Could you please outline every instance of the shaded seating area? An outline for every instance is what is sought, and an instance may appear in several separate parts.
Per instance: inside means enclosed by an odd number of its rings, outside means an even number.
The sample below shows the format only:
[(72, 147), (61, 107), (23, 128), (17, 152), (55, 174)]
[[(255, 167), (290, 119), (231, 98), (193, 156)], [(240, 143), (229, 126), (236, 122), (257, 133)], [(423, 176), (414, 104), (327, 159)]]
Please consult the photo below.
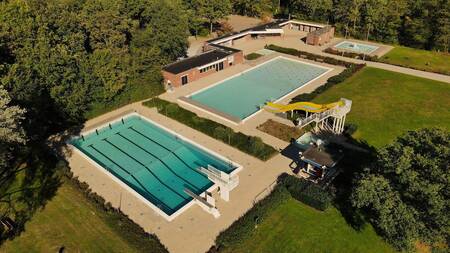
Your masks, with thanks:
[[(344, 154), (342, 147), (334, 143), (328, 143), (318, 138), (310, 133), (307, 133), (296, 140), (292, 140), (290, 145), (285, 148), (281, 153), (284, 156), (292, 160), (290, 167), (295, 174), (304, 178), (317, 182), (327, 179), (330, 176), (335, 174), (336, 170), (335, 168), (339, 161), (343, 158)], [(311, 140), (308, 144), (304, 143), (305, 139)]]

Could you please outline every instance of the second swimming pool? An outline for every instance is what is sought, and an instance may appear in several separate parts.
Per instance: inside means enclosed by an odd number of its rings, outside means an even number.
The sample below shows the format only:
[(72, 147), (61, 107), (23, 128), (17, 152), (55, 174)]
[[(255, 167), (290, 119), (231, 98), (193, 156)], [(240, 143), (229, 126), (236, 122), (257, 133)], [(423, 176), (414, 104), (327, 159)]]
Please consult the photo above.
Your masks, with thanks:
[(350, 51), (358, 53), (369, 54), (370, 54), (377, 50), (379, 47), (377, 46), (349, 41), (343, 41), (338, 44), (334, 46), (336, 48)]
[(332, 69), (298, 61), (283, 57), (277, 57), (254, 68), (239, 74), (206, 89), (197, 92), (189, 96), (190, 99), (204, 106), (241, 120), (243, 120), (255, 113), (268, 101), (273, 101), (278, 100), (305, 85), (318, 78)]

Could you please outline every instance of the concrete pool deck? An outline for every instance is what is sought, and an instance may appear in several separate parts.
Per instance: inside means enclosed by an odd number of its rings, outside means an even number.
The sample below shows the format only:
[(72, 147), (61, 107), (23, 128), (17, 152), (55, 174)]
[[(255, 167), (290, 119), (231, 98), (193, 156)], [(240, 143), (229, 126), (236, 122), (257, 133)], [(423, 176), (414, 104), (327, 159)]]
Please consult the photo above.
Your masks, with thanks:
[[(322, 46), (315, 46), (307, 45), (302, 39), (306, 36), (306, 32), (302, 32), (293, 30), (285, 29), (285, 34), (280, 37), (269, 37), (262, 39), (253, 40), (247, 43), (239, 43), (233, 46), (233, 47), (244, 51), (244, 55), (263, 49), (265, 45), (274, 44), (283, 47), (292, 48), (304, 51), (345, 61), (357, 63), (364, 63), (368, 66), (386, 70), (415, 76), (429, 79), (443, 82), (450, 83), (450, 76), (441, 74), (434, 73), (403, 67), (388, 64), (379, 62), (374, 62), (366, 61), (330, 54), (322, 52), (327, 48), (344, 40), (345, 39), (336, 37), (329, 43)], [(391, 47), (388, 44), (384, 46)]]
[(159, 97), (174, 103), (178, 103), (182, 107), (194, 112), (199, 116), (213, 120), (225, 125), (235, 130), (249, 135), (261, 137), (263, 141), (277, 148), (281, 148), (286, 143), (274, 137), (257, 130), (256, 127), (269, 119), (284, 120), (276, 116), (272, 113), (262, 110), (247, 119), (243, 122), (239, 124), (233, 121), (219, 115), (214, 114), (185, 102), (181, 98), (200, 90), (215, 84), (229, 77), (247, 70), (265, 62), (280, 56), (302, 62), (309, 63), (333, 69), (324, 75), (305, 86), (301, 87), (283, 98), (279, 103), (288, 103), (291, 99), (299, 94), (312, 91), (324, 84), (329, 77), (336, 75), (343, 71), (343, 67), (321, 63), (304, 59), (300, 59), (294, 56), (282, 54), (275, 52), (274, 53), (264, 56), (252, 61), (247, 61), (243, 64), (237, 65), (219, 72), (213, 74), (209, 76), (176, 89), (172, 92), (166, 92)]
[(344, 39), (342, 38), (331, 44), (328, 48), (332, 48), (336, 50), (354, 53), (359, 53), (350, 50), (340, 49), (341, 48), (336, 48), (336, 46), (342, 43), (347, 41), (349, 42), (353, 42), (361, 44), (369, 45), (378, 47), (377, 49), (366, 55), (373, 56), (381, 57), (384, 55), (394, 48), (393, 46), (386, 45), (369, 41), (364, 41), (352, 39)]
[[(284, 172), (289, 172), (289, 165), (291, 161), (279, 154), (268, 161), (264, 162), (241, 152), (236, 149), (162, 115), (156, 112), (156, 109), (143, 106), (139, 103), (134, 103), (86, 122), (85, 129), (90, 129), (95, 126), (134, 111), (178, 133), (215, 152), (219, 153), (233, 161), (243, 165), (243, 170), (239, 173), (240, 183), (230, 194), (230, 201), (226, 202), (220, 199), (216, 192), (212, 193), (222, 216), (216, 219), (197, 205), (192, 206), (171, 222), (166, 221), (163, 217), (159, 216), (135, 196), (115, 182), (105, 174), (94, 168), (92, 163), (83, 158), (76, 152), (71, 153), (69, 159), (71, 170), (81, 181), (87, 182), (92, 190), (103, 197), (114, 206), (118, 208), (148, 232), (154, 233), (169, 250), (174, 253), (183, 252), (190, 253), (205, 252), (212, 246), (217, 235), (229, 226), (252, 206), (256, 198), (260, 198), (268, 193), (267, 188), (271, 186), (278, 175)], [(287, 143), (279, 140), (279, 146), (287, 145)]]

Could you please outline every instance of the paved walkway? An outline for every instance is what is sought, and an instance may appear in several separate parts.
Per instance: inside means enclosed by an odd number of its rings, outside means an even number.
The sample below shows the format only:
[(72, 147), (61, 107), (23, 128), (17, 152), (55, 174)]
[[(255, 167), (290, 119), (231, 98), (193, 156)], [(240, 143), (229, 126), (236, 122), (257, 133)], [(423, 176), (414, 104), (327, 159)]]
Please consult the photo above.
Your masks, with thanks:
[[(396, 72), (415, 76), (434, 80), (443, 82), (450, 83), (450, 76), (407, 68), (383, 63), (366, 61), (325, 53), (324, 54), (323, 50), (343, 40), (342, 38), (334, 38), (329, 44), (322, 46), (313, 46), (305, 44), (301, 38), (306, 37), (306, 32), (295, 31), (289, 29), (285, 29), (285, 34), (281, 37), (269, 37), (262, 39), (254, 40), (246, 44), (241, 43), (236, 46), (235, 47), (244, 51), (244, 54), (248, 54), (262, 49), (266, 45), (272, 44), (289, 48), (294, 48), (298, 50), (305, 51), (320, 55), (331, 57), (349, 62), (360, 63), (365, 63), (369, 66)], [(379, 44), (379, 46), (387, 47), (388, 49), (393, 47), (389, 46)], [(383, 50), (382, 53), (386, 53), (390, 50)]]
[[(173, 253), (196, 253), (204, 252), (212, 246), (217, 235), (232, 224), (237, 219), (253, 206), (254, 201), (268, 193), (267, 188), (272, 185), (280, 173), (289, 172), (291, 160), (279, 154), (267, 162), (263, 162), (219, 141), (160, 114), (154, 109), (143, 106), (139, 103), (133, 103), (89, 121), (85, 123), (85, 129), (91, 129), (131, 111), (135, 111), (148, 118), (194, 141), (199, 144), (232, 160), (244, 166), (243, 170), (239, 173), (240, 183), (231, 193), (229, 202), (222, 201), (214, 191), (213, 195), (217, 201), (217, 206), (221, 214), (221, 218), (215, 219), (195, 204), (171, 222), (166, 221), (137, 198), (76, 152), (72, 152), (69, 159), (71, 170), (80, 180), (88, 183), (93, 191), (102, 196), (115, 207), (117, 207), (148, 232), (156, 234), (163, 244)], [(274, 44), (298, 49), (358, 63), (363, 61), (322, 53), (323, 47), (315, 47), (307, 45), (300, 40), (300, 33), (289, 32), (281, 38), (269, 38), (262, 40), (255, 40), (240, 46), (245, 53), (253, 52), (263, 48), (267, 44)], [(246, 134), (260, 137), (267, 143), (279, 149), (286, 147), (288, 143), (255, 129), (258, 125), (270, 118), (278, 120), (273, 114), (263, 111), (244, 124), (237, 125), (218, 119), (214, 116), (192, 108), (188, 108), (201, 116), (212, 119)], [(242, 71), (279, 54), (266, 55), (259, 60), (249, 62), (225, 70), (178, 89), (171, 93), (165, 93), (161, 97), (170, 101), (178, 102), (177, 98), (219, 81), (226, 77)], [(381, 63), (365, 62), (370, 66), (441, 81), (450, 83), (450, 77), (442, 75), (404, 68)], [(332, 66), (334, 71), (285, 98), (283, 102), (289, 101), (291, 97), (304, 92), (308, 92), (323, 84), (329, 77), (343, 71), (341, 67)], [(333, 43), (339, 42), (336, 38)], [(326, 64), (320, 65), (331, 66)]]
[(217, 219), (196, 205), (194, 205), (178, 216), (172, 222), (168, 222), (147, 206), (135, 196), (123, 188), (104, 173), (76, 152), (72, 152), (69, 161), (72, 172), (82, 181), (87, 182), (92, 190), (103, 197), (115, 207), (118, 208), (148, 232), (156, 234), (163, 244), (173, 253), (202, 253), (206, 251), (214, 244), (214, 240), (221, 231), (225, 229), (252, 207), (256, 197), (260, 198), (268, 193), (265, 189), (272, 184), (281, 173), (290, 171), (289, 166), (290, 160), (280, 155), (275, 156), (267, 162), (263, 162), (238, 150), (160, 114), (154, 109), (143, 106), (139, 103), (134, 103), (86, 122), (85, 129), (93, 129), (90, 127), (100, 125), (125, 114), (134, 111), (180, 134), (213, 151), (218, 153), (243, 166), (243, 170), (238, 173), (241, 182), (230, 194), (230, 202), (225, 202), (213, 192), (221, 216)]
[(219, 72), (213, 74), (201, 79), (193, 82), (188, 85), (180, 87), (171, 92), (167, 92), (161, 95), (160, 98), (179, 104), (182, 107), (194, 112), (201, 117), (210, 119), (218, 122), (231, 128), (237, 132), (241, 132), (247, 135), (260, 137), (265, 143), (269, 144), (278, 149), (286, 147), (286, 142), (260, 131), (255, 128), (269, 119), (279, 118), (272, 113), (262, 110), (244, 122), (237, 125), (221, 118), (214, 114), (209, 113), (199, 109), (189, 104), (181, 103), (178, 98), (189, 95), (196, 91), (202, 89), (236, 74), (249, 69), (261, 63), (282, 55), (284, 57), (291, 58), (300, 61), (332, 68), (333, 70), (325, 75), (309, 84), (298, 89), (294, 92), (284, 98), (280, 103), (288, 103), (291, 99), (299, 94), (312, 91), (326, 82), (329, 77), (336, 75), (344, 70), (343, 67), (302, 59), (293, 56), (275, 53), (262, 57), (254, 61), (247, 61), (246, 63), (237, 65)]

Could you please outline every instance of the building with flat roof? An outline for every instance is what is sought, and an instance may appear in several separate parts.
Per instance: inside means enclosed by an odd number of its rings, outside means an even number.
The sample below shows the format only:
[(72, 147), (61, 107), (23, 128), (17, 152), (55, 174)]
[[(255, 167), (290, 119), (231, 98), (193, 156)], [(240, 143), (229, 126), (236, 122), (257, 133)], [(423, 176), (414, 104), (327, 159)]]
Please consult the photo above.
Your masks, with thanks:
[(237, 41), (244, 41), (261, 38), (269, 36), (282, 36), (284, 33), (284, 29), (295, 29), (308, 32), (307, 39), (307, 43), (313, 45), (321, 45), (330, 41), (334, 35), (334, 28), (330, 26), (302, 21), (281, 19), (269, 23), (263, 24), (206, 41), (202, 49), (204, 52), (195, 56), (183, 59), (163, 67), (162, 72), (166, 89), (170, 89), (182, 86), (224, 69), (244, 62), (243, 52), (232, 47)]
[(165, 81), (165, 85), (167, 89), (184, 85), (209, 75), (227, 68), (233, 65), (242, 63), (244, 60), (243, 52), (236, 49), (213, 45), (207, 49), (201, 54), (178, 61), (163, 67), (162, 72)]

